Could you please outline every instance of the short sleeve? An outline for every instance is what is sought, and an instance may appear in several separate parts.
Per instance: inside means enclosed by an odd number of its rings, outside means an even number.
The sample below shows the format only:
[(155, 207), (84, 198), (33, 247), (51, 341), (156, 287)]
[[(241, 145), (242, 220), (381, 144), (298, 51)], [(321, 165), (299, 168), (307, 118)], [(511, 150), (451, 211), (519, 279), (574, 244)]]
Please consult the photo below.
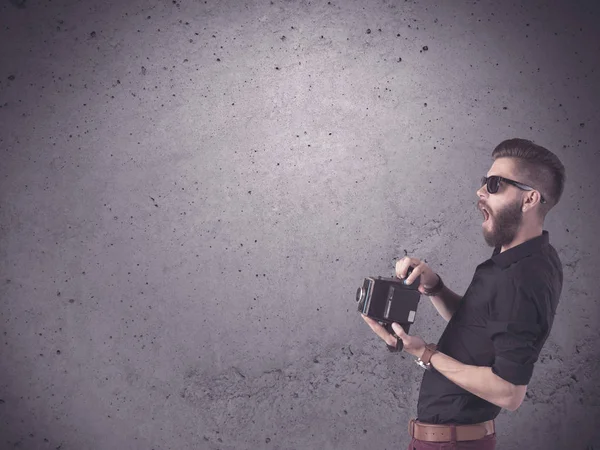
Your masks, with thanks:
[(545, 312), (539, 311), (539, 305), (532, 290), (507, 281), (498, 291), (497, 296), (491, 306), (487, 329), (495, 350), (495, 359), (491, 368), (493, 373), (505, 380), (515, 385), (527, 385), (532, 377), (534, 365), (539, 355), (540, 349), (538, 343), (546, 335), (542, 325)]

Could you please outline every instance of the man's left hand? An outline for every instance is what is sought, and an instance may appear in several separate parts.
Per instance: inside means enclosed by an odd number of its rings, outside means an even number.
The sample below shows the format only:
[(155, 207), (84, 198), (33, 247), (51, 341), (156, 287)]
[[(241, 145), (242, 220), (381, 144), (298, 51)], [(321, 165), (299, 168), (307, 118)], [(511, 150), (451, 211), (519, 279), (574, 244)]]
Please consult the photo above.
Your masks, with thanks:
[[(398, 323), (393, 323), (392, 328), (396, 334), (402, 339), (403, 345), (403, 350), (416, 357), (420, 358), (424, 354), (426, 342), (418, 336), (409, 336)], [(388, 332), (381, 324), (361, 313), (361, 315), (374, 332), (389, 345), (395, 346), (397, 342), (397, 338)]]

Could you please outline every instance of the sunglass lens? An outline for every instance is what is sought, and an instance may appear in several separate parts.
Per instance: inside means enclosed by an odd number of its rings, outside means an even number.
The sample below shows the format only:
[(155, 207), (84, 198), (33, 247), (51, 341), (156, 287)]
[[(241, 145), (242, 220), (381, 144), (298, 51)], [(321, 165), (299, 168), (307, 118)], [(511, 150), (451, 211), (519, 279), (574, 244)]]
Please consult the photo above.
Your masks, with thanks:
[(489, 193), (495, 193), (498, 191), (499, 185), (499, 179), (496, 175), (491, 177), (482, 177), (481, 181), (481, 185), (487, 185), (487, 189)]

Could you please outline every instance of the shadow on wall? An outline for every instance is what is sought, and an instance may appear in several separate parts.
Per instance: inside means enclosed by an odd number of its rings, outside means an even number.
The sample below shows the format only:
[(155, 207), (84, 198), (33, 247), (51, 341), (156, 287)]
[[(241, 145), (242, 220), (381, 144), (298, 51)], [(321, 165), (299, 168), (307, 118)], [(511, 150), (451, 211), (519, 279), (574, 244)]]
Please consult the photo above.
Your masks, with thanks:
[(18, 8), (22, 9), (25, 8), (25, 1), (27, 0), (9, 0), (10, 3)]
[(588, 443), (586, 447), (585, 446), (585, 450), (600, 450), (600, 430), (598, 430)]

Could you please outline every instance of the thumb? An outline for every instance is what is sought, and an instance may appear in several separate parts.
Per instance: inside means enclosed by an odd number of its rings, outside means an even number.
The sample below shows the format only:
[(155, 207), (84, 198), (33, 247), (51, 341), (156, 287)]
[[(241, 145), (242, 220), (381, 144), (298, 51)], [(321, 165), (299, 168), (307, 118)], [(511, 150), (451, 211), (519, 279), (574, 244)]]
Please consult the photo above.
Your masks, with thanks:
[(407, 336), (404, 330), (399, 324), (394, 322), (393, 324), (392, 322), (392, 328), (399, 337), (403, 338), (407, 337)]

